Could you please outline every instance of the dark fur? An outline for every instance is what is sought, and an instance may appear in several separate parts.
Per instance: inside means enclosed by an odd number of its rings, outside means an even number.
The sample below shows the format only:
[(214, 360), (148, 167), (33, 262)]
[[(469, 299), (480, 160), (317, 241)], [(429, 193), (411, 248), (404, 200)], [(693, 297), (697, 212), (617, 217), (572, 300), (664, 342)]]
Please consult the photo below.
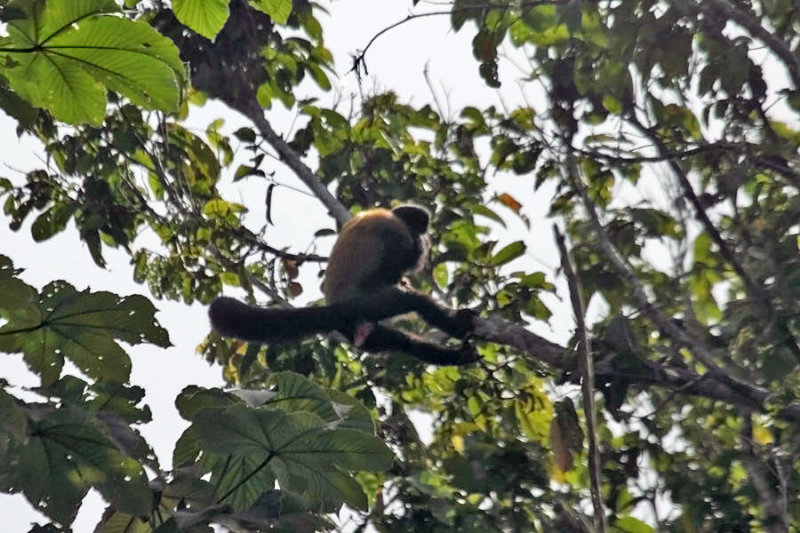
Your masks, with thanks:
[[(398, 286), (403, 275), (418, 269), (426, 251), (425, 233), (430, 219), (426, 210), (415, 206), (401, 206), (391, 211), (379, 209), (366, 211), (343, 226), (331, 256), (323, 287), (326, 297), (327, 305), (292, 309), (262, 308), (247, 305), (231, 298), (219, 298), (210, 304), (209, 315), (214, 329), (223, 335), (255, 342), (275, 342), (300, 339), (313, 334), (339, 331), (352, 341), (359, 324), (377, 321), (415, 311), (428, 323), (454, 337), (464, 339), (472, 332), (472, 312), (467, 310), (454, 310), (443, 307), (425, 295)], [(460, 347), (450, 348), (431, 343), (421, 338), (382, 324), (375, 324), (362, 345), (369, 352), (402, 351), (429, 363), (440, 365), (460, 365), (475, 361), (477, 356), (469, 343), (463, 341)]]

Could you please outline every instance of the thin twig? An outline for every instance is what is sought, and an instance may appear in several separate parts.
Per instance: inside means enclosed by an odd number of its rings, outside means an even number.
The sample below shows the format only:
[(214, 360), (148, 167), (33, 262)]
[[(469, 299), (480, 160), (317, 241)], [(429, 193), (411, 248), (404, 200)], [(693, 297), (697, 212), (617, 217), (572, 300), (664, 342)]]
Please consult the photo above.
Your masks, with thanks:
[[(498, 9), (503, 6), (487, 2), (485, 3), (473, 3), (475, 4), (452, 6), (449, 10), (434, 11), (407, 15), (406, 17), (398, 21), (387, 26), (372, 36), (363, 49), (358, 50), (353, 56), (353, 65), (347, 73), (354, 72), (360, 80), (360, 72), (362, 67), (367, 74), (366, 62), (365, 57), (367, 52), (377, 39), (383, 35), (396, 28), (414, 20), (434, 16), (450, 16), (455, 13), (467, 11)], [(535, 0), (518, 2), (515, 6), (518, 9), (531, 8), (544, 5), (565, 5), (569, 0)]]
[(568, 282), (570, 297), (576, 321), (579, 351), (578, 367), (582, 378), (581, 386), (584, 414), (586, 418), (588, 445), (588, 464), (590, 480), (590, 489), (594, 513), (594, 531), (601, 533), (606, 532), (606, 517), (602, 495), (602, 481), (599, 450), (597, 442), (596, 415), (596, 410), (594, 402), (594, 368), (589, 337), (585, 321), (585, 311), (578, 278), (573, 267), (563, 234), (559, 230), (554, 224), (553, 228), (556, 240), (561, 256), (561, 264)]

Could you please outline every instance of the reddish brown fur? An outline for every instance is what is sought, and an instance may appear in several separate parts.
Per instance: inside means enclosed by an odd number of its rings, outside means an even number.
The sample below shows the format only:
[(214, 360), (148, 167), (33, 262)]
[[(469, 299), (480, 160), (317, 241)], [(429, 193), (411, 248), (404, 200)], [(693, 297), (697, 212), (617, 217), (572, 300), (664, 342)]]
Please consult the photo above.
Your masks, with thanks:
[[(327, 303), (332, 303), (357, 292), (383, 266), (379, 263), (386, 255), (396, 252), (411, 252), (415, 246), (415, 237), (404, 222), (387, 209), (377, 208), (361, 212), (344, 224), (330, 255), (323, 285), (323, 292)], [(398, 278), (403, 274), (399, 271)]]

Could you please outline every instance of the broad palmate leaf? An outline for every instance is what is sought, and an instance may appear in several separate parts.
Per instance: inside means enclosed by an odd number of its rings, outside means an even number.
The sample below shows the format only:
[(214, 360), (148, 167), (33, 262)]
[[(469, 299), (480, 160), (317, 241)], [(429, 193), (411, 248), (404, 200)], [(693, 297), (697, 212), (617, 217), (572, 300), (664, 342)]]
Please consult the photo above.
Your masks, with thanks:
[(170, 345), (168, 334), (154, 318), (155, 308), (147, 298), (139, 295), (124, 297), (108, 292), (76, 291), (74, 287), (62, 280), (51, 283), (44, 288), (36, 303), (20, 309), (3, 309), (0, 300), (0, 317), (8, 321), (0, 329), (0, 351), (12, 353), (22, 352), (28, 365), (40, 375), (45, 385), (58, 379), (66, 357), (72, 361), (90, 377), (121, 382), (128, 380), (131, 365), (129, 357), (115, 340), (121, 340), (130, 344), (146, 342), (165, 347)]
[[(366, 508), (366, 499), (362, 487), (346, 472), (351, 471), (385, 471), (392, 465), (392, 453), (383, 442), (369, 434), (354, 429), (334, 429), (319, 417), (309, 412), (286, 413), (278, 410), (249, 408), (243, 405), (236, 405), (223, 409), (205, 409), (195, 415), (193, 427), (203, 449), (217, 456), (226, 457), (240, 465), (244, 459), (252, 468), (239, 470), (239, 484), (243, 485), (264, 468), (276, 478), (282, 489), (301, 494), (307, 502), (316, 502), (328, 509), (335, 508), (343, 502), (358, 508)], [(238, 483), (228, 480), (229, 496), (234, 495)], [(263, 487), (264, 492), (274, 487)]]
[(13, 439), (0, 465), (0, 490), (11, 493), (22, 492), (31, 503), (50, 518), (68, 526), (72, 523), (83, 499), (90, 488), (95, 488), (117, 509), (135, 515), (148, 515), (152, 504), (152, 497), (143, 468), (137, 461), (124, 455), (102, 430), (95, 425), (96, 421), (84, 410), (70, 408), (42, 408), (29, 410), (29, 437), (26, 441)]
[(58, 119), (73, 124), (84, 122), (99, 124), (105, 116), (106, 89), (114, 90), (141, 107), (171, 111), (177, 109), (180, 96), (180, 82), (185, 72), (174, 44), (145, 23), (128, 20), (117, 15), (120, 11), (114, 0), (13, 0), (5, 9), (9, 36), (0, 39), (0, 55), (5, 55), (10, 61), (0, 63), (0, 71), (15, 92), (36, 106), (47, 109)]

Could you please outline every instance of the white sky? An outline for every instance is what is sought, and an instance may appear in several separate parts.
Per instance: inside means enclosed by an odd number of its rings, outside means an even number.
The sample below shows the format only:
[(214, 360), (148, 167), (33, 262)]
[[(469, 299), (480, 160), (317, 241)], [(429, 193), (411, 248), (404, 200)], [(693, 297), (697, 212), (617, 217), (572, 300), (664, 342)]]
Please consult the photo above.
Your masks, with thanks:
[[(472, 27), (454, 35), (449, 29), (449, 16), (419, 19), (388, 32), (372, 46), (367, 56), (369, 75), (362, 88), (365, 94), (388, 89), (396, 92), (401, 99), (419, 106), (433, 101), (422, 71), (426, 64), (440, 102), (455, 115), (463, 106), (514, 105), (523, 101), (515, 78), (520, 74), (508, 63), (501, 64), (501, 93), (486, 87), (478, 77), (477, 64), (471, 54)], [(208, 331), (204, 306), (156, 300), (159, 321), (169, 332), (174, 346), (166, 351), (149, 345), (129, 349), (133, 364), (131, 383), (144, 387), (155, 419), (140, 430), (159, 456), (163, 468), (168, 468), (174, 442), (187, 425), (174, 410), (174, 398), (186, 385), (222, 386), (221, 367), (208, 365), (194, 350)], [(103, 271), (93, 263), (86, 248), (72, 229), (38, 245), (32, 241), (28, 223), (16, 234), (8, 229), (8, 219), (0, 219), (0, 253), (9, 256), (17, 267), (26, 269), (20, 278), (38, 288), (54, 279), (65, 279), (80, 289), (107, 290), (120, 294), (147, 293), (146, 287), (134, 283), (127, 254), (103, 249), (109, 268)], [(325, 3), (331, 17), (321, 16), (327, 46), (334, 54), (340, 79), (332, 81), (346, 97), (359, 89), (354, 75), (343, 75), (350, 68), (350, 54), (363, 47), (378, 30), (407, 16), (411, 0), (347, 0)], [(507, 212), (508, 232), (492, 236), (501, 239), (500, 245), (523, 238), (528, 246), (528, 255), (512, 265), (516, 268), (543, 270), (550, 276), (558, 261), (551, 235), (551, 221), (544, 220), (550, 196), (542, 191), (534, 196), (530, 178), (516, 177), (489, 178), (492, 190), (511, 193), (521, 201), (534, 229), (530, 232)], [(313, 232), (323, 227), (335, 227), (318, 200), (285, 188), (277, 188), (274, 197), (272, 218), (276, 225), (268, 230), (267, 238), (272, 245), (293, 245), (294, 250), (305, 250), (313, 241)], [(39, 143), (29, 139), (18, 140), (14, 132), (15, 123), (0, 113), (0, 146), (4, 147), (0, 168), (0, 176), (20, 181), (28, 170), (43, 167)], [(33, 521), (46, 522), (21, 495), (0, 495), (0, 513), (3, 532), (26, 532)], [(251, 206), (251, 228), (262, 226), (265, 183), (253, 178), (232, 188), (228, 199)], [(564, 340), (573, 321), (570, 309), (554, 298), (546, 298), (555, 314), (551, 324), (534, 324), (531, 329), (554, 340)], [(211, 104), (192, 113), (190, 126), (203, 130), (211, 121), (224, 116), (226, 134), (248, 123), (219, 104)], [(19, 386), (36, 386), (39, 380), (23, 364), (20, 356), (0, 355), (0, 376)], [(72, 528), (78, 533), (93, 531), (104, 506), (99, 495), (90, 494)], [(284, 132), (291, 126), (292, 116), (275, 107), (268, 115), (277, 131)], [(302, 183), (284, 167), (276, 164), (277, 180), (302, 189)], [(332, 240), (320, 241), (322, 254)], [(331, 101), (331, 94), (322, 97), (321, 105)], [(254, 203), (243, 200), (252, 197), (260, 199)], [(420, 428), (423, 434), (429, 434), (429, 428)], [(305, 283), (307, 291), (315, 283)]]

